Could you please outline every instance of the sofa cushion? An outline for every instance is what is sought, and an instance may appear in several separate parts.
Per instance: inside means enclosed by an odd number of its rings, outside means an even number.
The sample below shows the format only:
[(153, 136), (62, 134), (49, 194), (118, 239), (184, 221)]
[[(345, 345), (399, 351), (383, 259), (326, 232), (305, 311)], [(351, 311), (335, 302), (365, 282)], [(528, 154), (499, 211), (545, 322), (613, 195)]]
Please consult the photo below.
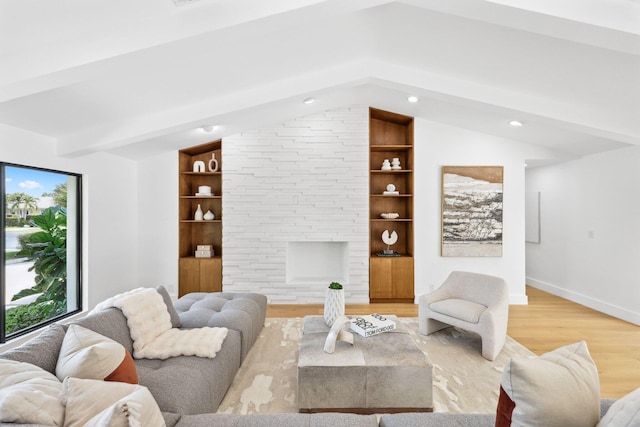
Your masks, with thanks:
[(379, 426), (382, 427), (446, 427), (495, 427), (495, 414), (471, 414), (449, 413), (435, 413), (410, 413), (386, 414), (381, 416)]
[[(496, 418), (496, 427), (515, 425), (526, 427), (532, 426), (565, 427), (595, 426), (600, 418), (600, 388), (597, 368), (589, 354), (586, 342), (582, 341), (577, 343), (562, 347), (539, 357), (530, 359), (511, 359), (504, 368), (501, 385), (504, 392), (500, 394)], [(512, 414), (505, 413), (506, 408), (512, 408)], [(514, 404), (504, 403), (505, 399), (511, 400)]]
[(160, 295), (161, 295), (169, 313), (171, 322), (172, 328), (181, 328), (181, 323), (180, 317), (175, 308), (173, 302), (168, 292), (164, 286), (157, 286), (156, 289)]
[(640, 426), (640, 387), (634, 391), (626, 395), (613, 403), (609, 409), (600, 421), (597, 427), (623, 427)]
[(176, 427), (207, 427), (211, 426), (222, 427), (297, 427), (301, 426), (314, 427), (322, 427), (326, 426), (337, 427), (378, 427), (377, 419), (375, 415), (361, 415), (342, 413), (300, 414), (299, 413), (286, 413), (282, 414), (259, 414), (241, 415), (219, 414), (204, 414), (198, 415), (182, 416)]
[(164, 418), (150, 392), (143, 386), (124, 383), (107, 382), (96, 380), (82, 379), (67, 377), (63, 385), (63, 399), (66, 406), (65, 415), (65, 427), (96, 426), (138, 426), (142, 425), (157, 426), (165, 426)]
[(162, 411), (180, 414), (191, 414), (215, 412), (232, 382), (240, 366), (240, 353), (241, 349), (239, 332), (230, 329), (221, 347), (213, 359), (190, 356), (183, 356), (173, 357), (165, 360), (155, 359), (135, 359), (140, 384), (146, 386), (151, 392)]
[(19, 361), (29, 363), (38, 366), (54, 375), (59, 353), (65, 334), (65, 328), (59, 325), (51, 325), (47, 327), (37, 336), (17, 347), (0, 354), (0, 359), (6, 359)]
[(108, 308), (102, 310), (91, 312), (86, 316), (72, 323), (74, 323), (84, 327), (111, 339), (123, 345), (126, 350), (133, 354), (133, 344), (126, 318), (120, 309), (116, 308)]
[(435, 312), (462, 320), (471, 323), (478, 323), (481, 315), (488, 308), (481, 304), (466, 300), (452, 298), (435, 302), (429, 305), (430, 309)]
[(37, 366), (27, 363), (11, 360), (0, 360), (0, 422), (49, 425), (50, 426), (62, 426), (64, 419), (64, 407), (59, 398), (62, 388), (60, 381), (51, 373)]
[(231, 293), (219, 292), (217, 293), (189, 293), (180, 298), (174, 305), (181, 318), (182, 328), (197, 328), (206, 326), (213, 327), (224, 327), (240, 332), (242, 340), (242, 357), (244, 358), (254, 343), (263, 327), (266, 313), (266, 297), (260, 294), (252, 293)]
[(132, 356), (121, 344), (79, 325), (71, 324), (68, 328), (61, 347), (56, 368), (56, 375), (61, 380), (67, 377), (125, 382), (137, 385), (138, 377)]

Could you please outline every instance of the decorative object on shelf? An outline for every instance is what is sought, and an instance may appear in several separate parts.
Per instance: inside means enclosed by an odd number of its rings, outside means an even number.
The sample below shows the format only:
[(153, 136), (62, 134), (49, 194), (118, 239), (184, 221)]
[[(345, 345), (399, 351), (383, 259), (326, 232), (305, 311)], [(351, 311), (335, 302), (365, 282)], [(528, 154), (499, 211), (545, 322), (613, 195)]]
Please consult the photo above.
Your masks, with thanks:
[(210, 159), (208, 163), (208, 167), (210, 172), (217, 172), (218, 170), (219, 165), (218, 162), (215, 157), (215, 153), (212, 153), (212, 159)]
[(214, 213), (210, 210), (209, 210), (203, 215), (204, 220), (211, 220), (215, 219), (215, 217)]
[(327, 353), (332, 354), (335, 350), (336, 343), (338, 340), (347, 342), (353, 346), (353, 341), (354, 337), (352, 333), (347, 331), (351, 323), (350, 319), (347, 316), (343, 315), (336, 319), (330, 331), (327, 336), (323, 350)]
[(399, 191), (396, 191), (396, 188), (394, 184), (388, 184), (386, 188), (386, 191), (383, 192), (383, 195), (399, 195)]
[(201, 173), (205, 172), (205, 165), (204, 161), (195, 161), (193, 164), (193, 172)]
[(325, 299), (324, 310), (324, 320), (327, 326), (331, 327), (337, 319), (345, 314), (345, 303), (344, 290), (341, 284), (337, 282), (332, 282), (327, 290)]
[(441, 252), (442, 256), (461, 257), (471, 256), (480, 257), (502, 257), (503, 211), (503, 166), (442, 166), (442, 241)]
[(200, 204), (198, 204), (197, 208), (194, 215), (194, 220), (198, 221), (202, 221), (204, 219), (203, 216), (203, 211)]
[(399, 170), (403, 169), (401, 167), (399, 157), (398, 159), (397, 157), (392, 159), (391, 168), (393, 170)]
[(198, 193), (197, 191), (196, 196), (213, 196), (213, 194), (210, 186), (199, 186), (198, 189)]
[(390, 246), (395, 244), (396, 243), (398, 239), (398, 235), (396, 231), (392, 231), (390, 235), (389, 230), (385, 230), (382, 234), (382, 241), (387, 245), (387, 249), (383, 250), (383, 255), (388, 256), (392, 256), (396, 253), (394, 251), (390, 249)]
[(385, 219), (395, 219), (399, 217), (399, 213), (381, 213), (380, 216)]
[(388, 159), (384, 159), (383, 164), (382, 162), (381, 170), (391, 170), (392, 168), (390, 163)]
[(214, 256), (214, 250), (212, 245), (197, 245), (195, 253), (195, 257), (198, 258), (210, 258)]

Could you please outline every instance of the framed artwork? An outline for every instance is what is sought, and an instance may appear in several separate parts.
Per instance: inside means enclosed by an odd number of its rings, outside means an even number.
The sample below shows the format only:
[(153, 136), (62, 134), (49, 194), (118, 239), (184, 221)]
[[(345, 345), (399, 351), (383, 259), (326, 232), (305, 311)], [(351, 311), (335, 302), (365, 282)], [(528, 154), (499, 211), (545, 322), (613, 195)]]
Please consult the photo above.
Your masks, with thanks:
[(503, 213), (503, 166), (442, 166), (442, 235), (441, 256), (446, 257), (502, 257)]

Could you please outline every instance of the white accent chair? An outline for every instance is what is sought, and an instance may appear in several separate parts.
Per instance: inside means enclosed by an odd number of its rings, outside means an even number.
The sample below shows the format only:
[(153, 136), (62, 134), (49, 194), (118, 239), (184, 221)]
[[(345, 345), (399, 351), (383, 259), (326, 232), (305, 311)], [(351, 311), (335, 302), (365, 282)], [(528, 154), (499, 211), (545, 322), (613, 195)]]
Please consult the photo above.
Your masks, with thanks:
[(419, 299), (419, 330), (422, 335), (427, 335), (448, 327), (453, 326), (479, 334), (482, 341), (482, 356), (487, 359), (493, 361), (503, 348), (506, 337), (508, 318), (509, 297), (507, 285), (502, 278), (494, 276), (462, 271), (453, 271), (439, 288), (432, 292), (422, 295)]

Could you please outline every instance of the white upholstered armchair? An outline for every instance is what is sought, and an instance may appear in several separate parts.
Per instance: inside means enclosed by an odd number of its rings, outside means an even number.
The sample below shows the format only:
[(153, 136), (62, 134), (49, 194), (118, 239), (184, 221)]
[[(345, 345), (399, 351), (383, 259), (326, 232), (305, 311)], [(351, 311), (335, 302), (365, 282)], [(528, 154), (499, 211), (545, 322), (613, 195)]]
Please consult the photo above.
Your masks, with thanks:
[(470, 272), (453, 271), (440, 287), (432, 292), (421, 296), (419, 300), (419, 328), (421, 334), (427, 335), (448, 327), (455, 326), (479, 334), (482, 340), (482, 357), (493, 361), (503, 348), (506, 336), (508, 317), (509, 296), (507, 286), (503, 279), (498, 277)]

